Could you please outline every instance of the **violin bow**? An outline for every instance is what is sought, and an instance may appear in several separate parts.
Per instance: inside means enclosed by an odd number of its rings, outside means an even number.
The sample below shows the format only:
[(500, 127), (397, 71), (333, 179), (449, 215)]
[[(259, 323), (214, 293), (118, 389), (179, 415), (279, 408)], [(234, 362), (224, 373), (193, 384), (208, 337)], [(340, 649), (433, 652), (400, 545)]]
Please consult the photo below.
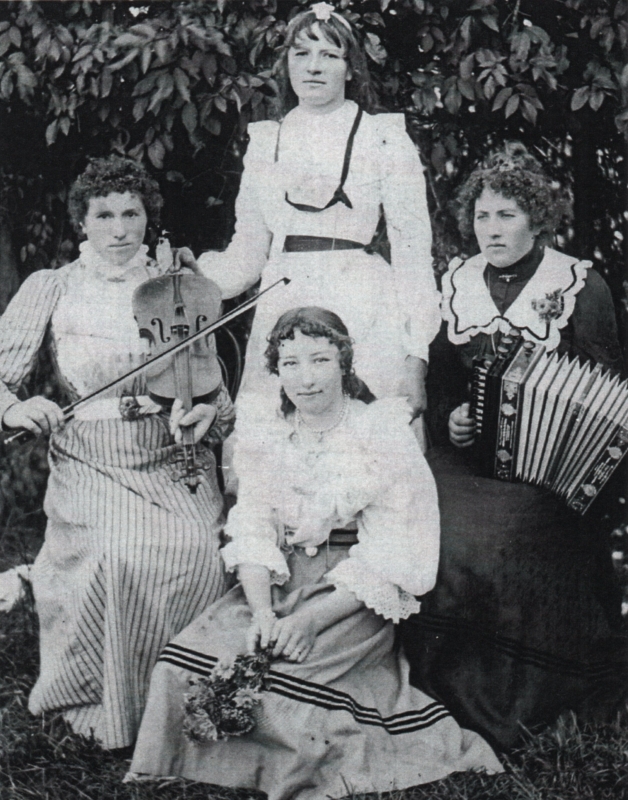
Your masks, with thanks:
[[(140, 374), (162, 359), (175, 354), (181, 351), (200, 339), (211, 334), (256, 305), (262, 296), (281, 284), (286, 285), (290, 283), (290, 278), (282, 277), (252, 298), (243, 302), (231, 311), (221, 316), (218, 320), (191, 334), (186, 338), (115, 379), (109, 383), (70, 404), (63, 409), (64, 417), (66, 421), (71, 419), (76, 408), (125, 382), (130, 378)], [(25, 429), (21, 429), (4, 439), (4, 445), (11, 444), (22, 441), (34, 433)]]

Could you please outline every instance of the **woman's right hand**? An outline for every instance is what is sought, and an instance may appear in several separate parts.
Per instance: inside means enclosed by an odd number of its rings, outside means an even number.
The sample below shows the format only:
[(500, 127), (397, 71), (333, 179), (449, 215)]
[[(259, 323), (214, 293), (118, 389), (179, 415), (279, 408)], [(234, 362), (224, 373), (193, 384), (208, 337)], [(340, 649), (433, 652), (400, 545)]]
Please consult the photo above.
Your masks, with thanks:
[(475, 421), (470, 415), (470, 403), (465, 403), (451, 412), (448, 425), (450, 441), (456, 446), (460, 448), (468, 447), (473, 444), (475, 437)]
[(252, 620), (246, 634), (246, 642), (247, 652), (251, 655), (255, 653), (257, 649), (263, 650), (269, 645), (272, 640), (273, 631), (277, 618), (271, 607), (253, 614)]
[(24, 401), (17, 401), (6, 410), (2, 418), (2, 425), (7, 428), (23, 428), (37, 435), (42, 434), (46, 435), (61, 428), (64, 423), (64, 415), (62, 409), (54, 402), (42, 396), (36, 396)]

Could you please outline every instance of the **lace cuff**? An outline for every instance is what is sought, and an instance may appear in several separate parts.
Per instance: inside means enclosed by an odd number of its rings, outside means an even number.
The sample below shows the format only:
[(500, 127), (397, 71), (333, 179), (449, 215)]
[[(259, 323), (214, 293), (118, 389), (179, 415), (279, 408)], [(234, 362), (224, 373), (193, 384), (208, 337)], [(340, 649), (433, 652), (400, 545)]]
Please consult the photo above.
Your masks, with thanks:
[(209, 429), (203, 438), (203, 442), (210, 447), (216, 446), (222, 443), (233, 431), (235, 424), (235, 409), (228, 392), (223, 383), (220, 388), (218, 395), (212, 404), (216, 409), (216, 417)]
[(266, 539), (247, 537), (242, 537), (227, 544), (220, 550), (227, 572), (233, 572), (241, 564), (248, 564), (264, 566), (269, 570), (272, 584), (282, 585), (289, 579), (290, 575), (284, 556), (274, 543)]
[(326, 580), (339, 588), (344, 588), (351, 592), (355, 597), (378, 614), (396, 623), (420, 611), (421, 603), (408, 593), (393, 583), (384, 580), (357, 559), (349, 557), (338, 565), (326, 575)]

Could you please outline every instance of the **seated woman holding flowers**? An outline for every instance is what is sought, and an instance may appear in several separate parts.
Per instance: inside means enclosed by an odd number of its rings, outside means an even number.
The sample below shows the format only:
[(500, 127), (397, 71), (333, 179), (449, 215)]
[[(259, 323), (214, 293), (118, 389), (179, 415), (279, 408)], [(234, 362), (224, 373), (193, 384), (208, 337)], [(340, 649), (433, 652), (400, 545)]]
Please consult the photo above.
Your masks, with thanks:
[[(150, 694), (129, 778), (176, 775), (203, 782), (267, 792), (270, 800), (343, 796), (349, 791), (386, 791), (436, 780), (452, 772), (476, 768), (502, 769), (491, 749), (479, 735), (461, 729), (445, 708), (409, 685), (406, 657), (394, 647), (394, 623), (420, 609), (416, 597), (433, 587), (438, 560), (439, 520), (434, 482), (410, 427), (410, 411), (402, 398), (365, 403), (358, 396), (373, 399), (352, 371), (352, 340), (338, 315), (314, 306), (284, 312), (270, 334), (266, 357), (282, 407), (261, 426), (243, 421), (237, 468), (241, 481), (239, 497), (225, 528), (230, 541), (222, 552), (228, 570), (238, 572), (239, 583), (166, 647), (153, 673)], [(209, 686), (234, 677), (233, 659), (257, 648), (272, 658), (260, 694), (239, 694), (228, 720), (215, 698), (204, 705), (198, 701), (199, 676), (209, 676)], [(255, 723), (249, 731), (244, 723), (248, 705)]]

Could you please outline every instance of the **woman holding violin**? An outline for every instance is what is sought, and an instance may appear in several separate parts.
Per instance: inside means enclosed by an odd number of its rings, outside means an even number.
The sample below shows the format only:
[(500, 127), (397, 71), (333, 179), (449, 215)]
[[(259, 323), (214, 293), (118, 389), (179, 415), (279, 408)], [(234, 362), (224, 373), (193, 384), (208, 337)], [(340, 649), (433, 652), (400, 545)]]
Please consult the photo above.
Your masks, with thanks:
[[(106, 396), (76, 406), (69, 422), (59, 406), (42, 396), (21, 401), (16, 394), (42, 348), (49, 349), (59, 381), (73, 402), (133, 369), (145, 359), (145, 348), (137, 328), (141, 315), (161, 320), (164, 298), (156, 292), (152, 309), (136, 291), (164, 270), (148, 257), (143, 242), (148, 222), (157, 223), (162, 201), (156, 182), (133, 160), (112, 157), (92, 161), (70, 191), (69, 208), (73, 223), (85, 238), (77, 260), (59, 269), (38, 271), (27, 279), (0, 320), (0, 415), (5, 430), (24, 428), (36, 434), (50, 434), (50, 473), (44, 507), (48, 519), (45, 540), (31, 573), (40, 625), (41, 673), (28, 701), (31, 712), (60, 711), (76, 732), (89, 736), (91, 731), (106, 749), (132, 745), (140, 722), (152, 668), (163, 645), (224, 592), (224, 580), (218, 550), (222, 518), (222, 498), (217, 485), (214, 456), (206, 449), (223, 440), (234, 424), (233, 409), (211, 350), (200, 371), (211, 381), (190, 392), (199, 400), (190, 412), (182, 409), (179, 384), (165, 399), (168, 377), (162, 367), (128, 381)], [(204, 479), (180, 471), (196, 443), (204, 450)], [(206, 317), (218, 310), (214, 287), (209, 291)], [(182, 430), (188, 441), (185, 454), (178, 458)], [(167, 319), (164, 339), (175, 329)], [(197, 346), (188, 360), (194, 362), (200, 351)], [(185, 314), (183, 306), (170, 312)], [(185, 275), (177, 283), (184, 288)]]
[[(292, 307), (318, 304), (340, 314), (354, 335), (356, 368), (377, 398), (406, 395), (415, 417), (425, 409), (424, 377), (429, 345), (440, 325), (437, 293), (432, 269), (431, 231), (422, 166), (416, 148), (407, 134), (403, 114), (379, 114), (363, 47), (352, 24), (329, 3), (319, 2), (290, 20), (277, 70), (283, 118), (280, 122), (268, 120), (250, 124), (243, 176), (236, 204), (236, 231), (226, 252), (206, 252), (198, 259), (202, 271), (219, 285), (225, 298), (235, 297), (261, 279), (263, 288), (284, 275), (292, 280), (286, 290), (267, 296), (259, 303), (247, 347), (246, 362), (237, 408), (258, 408), (278, 391), (275, 377), (265, 372), (265, 336), (281, 313)], [(390, 264), (375, 251), (376, 233), (384, 218), (390, 247)]]

